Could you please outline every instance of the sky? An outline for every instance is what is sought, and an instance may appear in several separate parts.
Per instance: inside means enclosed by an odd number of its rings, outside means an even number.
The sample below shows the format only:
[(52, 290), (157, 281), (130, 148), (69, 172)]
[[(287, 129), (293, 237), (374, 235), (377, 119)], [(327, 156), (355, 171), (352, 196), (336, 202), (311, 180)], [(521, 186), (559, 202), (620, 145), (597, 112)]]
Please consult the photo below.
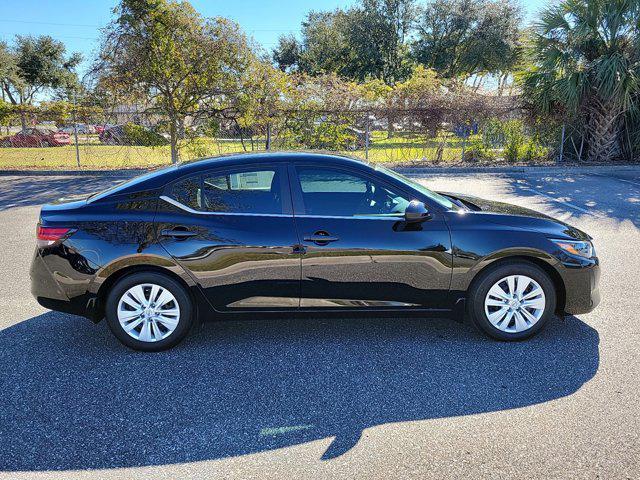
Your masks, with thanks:
[[(118, 0), (0, 0), (0, 39), (10, 43), (16, 34), (49, 35), (65, 43), (68, 52), (80, 52), (85, 59), (79, 70), (80, 75), (86, 69), (90, 60), (98, 47), (99, 30), (112, 19), (112, 11)], [(222, 16), (237, 21), (248, 34), (269, 51), (276, 45), (278, 37), (282, 34), (299, 32), (301, 22), (310, 10), (331, 10), (337, 7), (348, 7), (356, 0), (191, 0), (192, 5), (204, 16)], [(534, 18), (537, 11), (545, 5), (546, 0), (521, 0), (528, 19)]]

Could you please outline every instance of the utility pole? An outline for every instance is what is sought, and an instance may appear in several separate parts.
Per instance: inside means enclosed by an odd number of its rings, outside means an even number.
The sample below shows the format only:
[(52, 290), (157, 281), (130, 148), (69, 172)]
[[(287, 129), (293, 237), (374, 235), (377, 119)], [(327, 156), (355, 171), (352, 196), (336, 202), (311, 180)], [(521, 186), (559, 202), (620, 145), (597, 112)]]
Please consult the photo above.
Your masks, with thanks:
[(80, 169), (80, 156), (78, 140), (77, 123), (76, 119), (77, 97), (76, 89), (74, 87), (73, 92), (73, 112), (72, 116), (73, 124), (75, 146), (77, 165)]
[(559, 154), (559, 162), (562, 162), (563, 160), (563, 155), (565, 139), (565, 124), (563, 123), (562, 127), (561, 138), (561, 142)]
[(368, 162), (369, 156), (369, 144), (370, 140), (369, 138), (370, 132), (370, 119), (368, 115), (365, 124), (365, 158)]

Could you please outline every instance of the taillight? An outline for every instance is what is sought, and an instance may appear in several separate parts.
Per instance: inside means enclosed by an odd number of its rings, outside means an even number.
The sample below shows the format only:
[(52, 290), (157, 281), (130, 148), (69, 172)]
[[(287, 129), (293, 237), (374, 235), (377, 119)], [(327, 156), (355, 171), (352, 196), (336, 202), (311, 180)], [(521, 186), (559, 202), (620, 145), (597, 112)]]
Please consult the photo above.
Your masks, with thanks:
[(64, 238), (73, 232), (73, 229), (68, 228), (64, 227), (45, 227), (38, 224), (37, 235), (38, 246), (47, 246), (51, 245), (60, 240)]

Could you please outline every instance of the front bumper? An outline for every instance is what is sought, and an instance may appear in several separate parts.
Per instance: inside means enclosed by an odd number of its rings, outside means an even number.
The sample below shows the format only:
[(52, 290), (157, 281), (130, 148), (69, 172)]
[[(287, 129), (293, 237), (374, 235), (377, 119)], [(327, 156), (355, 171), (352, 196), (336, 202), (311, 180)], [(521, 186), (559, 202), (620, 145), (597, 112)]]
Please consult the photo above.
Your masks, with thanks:
[(571, 315), (575, 315), (584, 314), (592, 311), (600, 302), (601, 298), (599, 286), (600, 276), (600, 269), (599, 260), (595, 257), (579, 264), (573, 263), (562, 263), (559, 270), (565, 286), (565, 298), (564, 313)]

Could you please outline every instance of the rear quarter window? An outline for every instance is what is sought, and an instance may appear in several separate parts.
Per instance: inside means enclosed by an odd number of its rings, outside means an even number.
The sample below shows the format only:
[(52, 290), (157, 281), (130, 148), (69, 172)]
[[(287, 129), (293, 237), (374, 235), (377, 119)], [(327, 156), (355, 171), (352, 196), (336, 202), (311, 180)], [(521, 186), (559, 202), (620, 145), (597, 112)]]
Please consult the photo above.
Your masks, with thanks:
[(200, 199), (200, 190), (201, 186), (200, 181), (200, 177), (191, 177), (179, 181), (173, 184), (170, 188), (168, 194), (169, 197), (186, 206), (196, 210), (201, 210)]

